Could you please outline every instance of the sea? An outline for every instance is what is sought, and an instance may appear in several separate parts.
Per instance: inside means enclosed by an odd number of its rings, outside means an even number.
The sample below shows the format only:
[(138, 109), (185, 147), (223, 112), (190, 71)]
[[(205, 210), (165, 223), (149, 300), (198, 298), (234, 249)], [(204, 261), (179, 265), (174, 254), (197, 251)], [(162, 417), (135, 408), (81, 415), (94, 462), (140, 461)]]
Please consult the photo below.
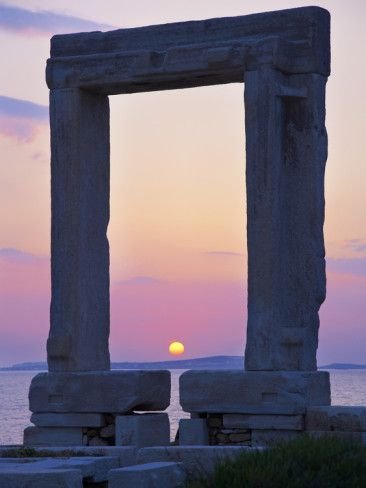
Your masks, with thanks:
[[(0, 445), (18, 445), (22, 443), (22, 437), (24, 428), (30, 425), (30, 413), (28, 407), (28, 392), (31, 380), (37, 373), (36, 371), (0, 371)], [(358, 370), (351, 369), (347, 370), (329, 370), (331, 381), (332, 405), (339, 405), (366, 406), (366, 370)], [(188, 413), (182, 411), (179, 402), (179, 376), (185, 371), (175, 369), (171, 370), (172, 388), (171, 404), (167, 411), (170, 417), (171, 431), (171, 439), (174, 439), (180, 419), (189, 417)]]

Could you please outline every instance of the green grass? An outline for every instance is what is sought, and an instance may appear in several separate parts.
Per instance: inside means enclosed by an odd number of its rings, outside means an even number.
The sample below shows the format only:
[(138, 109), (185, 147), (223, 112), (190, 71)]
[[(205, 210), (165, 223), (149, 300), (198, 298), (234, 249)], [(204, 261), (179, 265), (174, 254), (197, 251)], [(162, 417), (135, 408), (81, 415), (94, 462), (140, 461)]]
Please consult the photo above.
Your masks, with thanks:
[(312, 438), (305, 435), (296, 440), (280, 444), (270, 449), (243, 453), (233, 461), (224, 461), (217, 466), (213, 476), (204, 480), (190, 482), (186, 487), (193, 488), (366, 488), (366, 448), (357, 443), (346, 442), (335, 438)]

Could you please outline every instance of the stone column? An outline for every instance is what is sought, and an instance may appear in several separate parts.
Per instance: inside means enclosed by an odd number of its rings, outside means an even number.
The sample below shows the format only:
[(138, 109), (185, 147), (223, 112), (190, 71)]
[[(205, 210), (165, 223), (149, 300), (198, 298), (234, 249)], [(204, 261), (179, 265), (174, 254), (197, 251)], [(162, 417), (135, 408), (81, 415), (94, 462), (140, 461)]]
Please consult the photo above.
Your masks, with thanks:
[(247, 370), (316, 370), (316, 356), (319, 322), (318, 311), (325, 298), (325, 269), (323, 233), (324, 209), (324, 173), (327, 154), (327, 138), (325, 126), (325, 77), (317, 74), (285, 75), (267, 66), (256, 71), (246, 72), (245, 77), (247, 224), (248, 268), (248, 316), (245, 364)]
[(108, 343), (109, 333), (109, 247), (106, 233), (109, 220), (109, 105), (107, 96), (90, 93), (79, 89), (61, 89), (51, 91), (50, 101), (51, 151), (51, 188), (52, 210), (51, 239), (51, 276), (52, 282), (51, 325), (47, 345), (49, 371), (73, 371), (106, 370), (110, 368)]

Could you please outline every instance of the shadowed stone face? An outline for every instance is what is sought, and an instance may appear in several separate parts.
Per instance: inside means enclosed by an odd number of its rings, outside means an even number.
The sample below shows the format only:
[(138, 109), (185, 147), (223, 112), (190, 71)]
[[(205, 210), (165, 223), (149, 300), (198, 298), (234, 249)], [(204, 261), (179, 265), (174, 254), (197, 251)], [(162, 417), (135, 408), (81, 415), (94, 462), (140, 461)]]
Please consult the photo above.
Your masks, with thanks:
[(318, 344), (319, 308), (325, 297), (325, 269), (323, 232), (324, 212), (324, 173), (327, 154), (327, 140), (325, 126), (325, 77), (316, 74), (298, 75), (285, 75), (269, 67), (245, 74), (245, 90), (247, 158), (246, 176), (247, 186), (248, 272), (248, 321), (245, 365), (247, 370), (316, 370), (316, 352)]
[(134, 371), (92, 372), (78, 373), (42, 373), (33, 378), (29, 393), (30, 411), (37, 413), (47, 412), (60, 413), (87, 413), (104, 412), (120, 414), (128, 413), (134, 410), (163, 410), (169, 406), (170, 400), (170, 372), (165, 370), (143, 371), (136, 370)]
[(51, 187), (52, 209), (51, 244), (51, 274), (52, 280), (51, 325), (47, 346), (49, 371), (78, 371), (109, 370), (110, 366), (108, 343), (109, 333), (109, 247), (106, 235), (109, 218), (109, 105), (107, 97), (93, 94), (77, 89), (63, 89), (50, 92), (51, 148)]
[(293, 415), (304, 414), (307, 406), (315, 405), (330, 405), (330, 395), (329, 372), (271, 371), (209, 370), (191, 370), (182, 374), (180, 378), (180, 401), (184, 411), (199, 413), (214, 413), (223, 412), (229, 414)]

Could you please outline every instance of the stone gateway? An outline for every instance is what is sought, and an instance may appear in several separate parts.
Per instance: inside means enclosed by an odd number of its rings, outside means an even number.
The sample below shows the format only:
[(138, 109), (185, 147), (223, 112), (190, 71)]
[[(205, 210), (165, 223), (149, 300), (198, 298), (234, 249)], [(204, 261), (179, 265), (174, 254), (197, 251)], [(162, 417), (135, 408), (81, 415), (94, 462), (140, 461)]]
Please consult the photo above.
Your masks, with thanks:
[[(139, 462), (195, 462), (201, 450), (186, 445), (231, 445), (230, 454), (241, 446), (261, 445), (297, 436), (309, 426), (316, 431), (333, 422), (328, 372), (317, 372), (316, 356), (319, 322), (318, 311), (325, 298), (324, 221), (324, 173), (327, 154), (327, 138), (325, 126), (325, 85), (330, 72), (330, 15), (320, 7), (305, 7), (245, 16), (176, 23), (112, 31), (53, 36), (46, 74), (50, 95), (52, 221), (51, 240), (52, 297), (50, 330), (47, 346), (49, 372), (35, 377), (30, 388), (30, 405), (34, 426), (25, 430), (25, 445), (134, 446), (140, 448)], [(167, 414), (148, 412), (165, 409), (170, 403), (170, 375), (168, 371), (110, 371), (109, 346), (109, 247), (106, 233), (109, 220), (109, 95), (193, 87), (235, 82), (244, 82), (246, 157), (248, 274), (248, 314), (245, 371), (187, 371), (180, 379), (181, 406), (193, 417), (181, 422), (181, 447), (169, 448), (169, 424)], [(113, 480), (136, 476), (133, 470), (114, 473)], [(344, 415), (349, 425), (349, 413), (336, 411), (334, 423)], [(175, 473), (177, 469), (165, 463), (159, 469)], [(145, 470), (146, 477), (152, 468), (150, 463)], [(223, 450), (217, 446), (212, 457)]]

